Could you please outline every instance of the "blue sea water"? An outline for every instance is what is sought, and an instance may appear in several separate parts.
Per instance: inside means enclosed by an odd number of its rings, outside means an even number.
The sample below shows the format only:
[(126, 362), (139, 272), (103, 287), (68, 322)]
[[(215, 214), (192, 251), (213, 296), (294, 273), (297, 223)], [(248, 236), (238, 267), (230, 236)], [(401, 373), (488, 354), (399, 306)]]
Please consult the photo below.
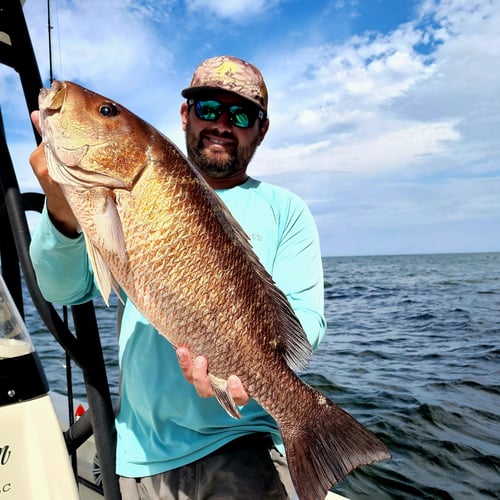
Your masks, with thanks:
[[(302, 377), (326, 394), (380, 437), (389, 447), (393, 456), (392, 460), (358, 469), (333, 490), (352, 499), (428, 498), (433, 499), (500, 499), (500, 253), (459, 254), (325, 258), (325, 309), (329, 325), (327, 335)], [(33, 309), (27, 308), (26, 321), (45, 368), (51, 389), (64, 393), (66, 388), (63, 351), (48, 334)], [(116, 333), (114, 312), (98, 302), (97, 312), (112, 394), (116, 398), (118, 374), (116, 356)], [(80, 374), (74, 370), (75, 396), (85, 398)]]

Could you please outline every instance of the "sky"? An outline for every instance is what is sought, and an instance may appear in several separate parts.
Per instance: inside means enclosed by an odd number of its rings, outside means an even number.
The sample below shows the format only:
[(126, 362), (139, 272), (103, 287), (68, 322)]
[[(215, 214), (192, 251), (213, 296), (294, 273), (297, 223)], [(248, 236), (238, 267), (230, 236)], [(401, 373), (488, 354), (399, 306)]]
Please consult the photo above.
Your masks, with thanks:
[[(181, 90), (188, 86), (195, 67), (206, 58), (223, 54), (238, 56), (258, 66), (264, 75), (269, 92), (270, 130), (248, 169), (251, 176), (290, 189), (306, 201), (318, 226), (323, 256), (500, 251), (500, 0), (105, 0), (51, 0), (52, 69), (54, 79), (71, 80), (119, 102), (163, 132), (184, 151), (184, 137), (180, 122)], [(9, 145), (22, 191), (41, 191), (27, 162), (35, 144), (16, 72), (0, 66), (0, 102)], [(50, 82), (47, 2), (28, 0), (23, 8), (44, 84)]]

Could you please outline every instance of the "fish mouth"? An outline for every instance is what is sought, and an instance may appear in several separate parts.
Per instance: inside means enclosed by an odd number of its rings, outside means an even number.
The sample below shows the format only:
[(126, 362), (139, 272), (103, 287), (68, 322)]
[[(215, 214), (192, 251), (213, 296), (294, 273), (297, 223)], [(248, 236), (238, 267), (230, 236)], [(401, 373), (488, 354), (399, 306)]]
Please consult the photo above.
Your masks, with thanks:
[[(43, 142), (50, 147), (51, 139), (58, 136), (57, 132), (53, 129), (49, 118), (58, 113), (62, 112), (68, 92), (68, 85), (64, 82), (54, 80), (50, 89), (46, 88), (41, 89), (39, 95), (40, 125), (41, 125)], [(64, 164), (68, 166), (77, 166), (89, 150), (89, 145), (84, 145), (77, 148), (66, 148), (59, 144), (57, 153), (51, 148), (54, 155)]]
[(63, 82), (54, 80), (50, 89), (46, 88), (41, 88), (39, 95), (39, 108), (44, 117), (54, 114), (56, 112), (60, 111), (63, 106), (67, 92), (67, 85)]

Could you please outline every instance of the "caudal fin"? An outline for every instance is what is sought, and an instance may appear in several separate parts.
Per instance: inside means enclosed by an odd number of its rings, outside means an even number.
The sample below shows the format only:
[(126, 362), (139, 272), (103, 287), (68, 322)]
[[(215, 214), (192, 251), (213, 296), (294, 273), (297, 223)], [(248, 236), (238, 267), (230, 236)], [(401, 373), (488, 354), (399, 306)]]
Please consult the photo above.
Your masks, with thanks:
[(302, 421), (283, 425), (281, 429), (291, 476), (300, 500), (323, 500), (330, 488), (359, 466), (391, 458), (389, 450), (377, 437), (350, 415), (318, 392), (315, 396), (318, 401)]

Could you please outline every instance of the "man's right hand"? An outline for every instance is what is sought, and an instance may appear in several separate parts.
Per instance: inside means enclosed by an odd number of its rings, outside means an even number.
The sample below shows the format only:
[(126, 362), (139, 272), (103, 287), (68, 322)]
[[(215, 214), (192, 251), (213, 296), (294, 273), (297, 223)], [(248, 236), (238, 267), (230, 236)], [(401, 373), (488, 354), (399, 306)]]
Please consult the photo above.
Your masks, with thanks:
[[(43, 142), (32, 152), (29, 160), (33, 170), (47, 198), (46, 202), (49, 215), (53, 223), (58, 230), (69, 237), (74, 237), (78, 236), (77, 228), (79, 227), (78, 222), (65, 198), (62, 190), (58, 183), (52, 180), (48, 172)], [(31, 115), (32, 121), (37, 130), (41, 133), (40, 124), (40, 116), (38, 111), (34, 111)]]
[[(203, 355), (192, 359), (189, 350), (185, 347), (178, 347), (176, 351), (179, 362), (179, 365), (184, 376), (189, 383), (193, 384), (199, 396), (204, 398), (213, 397), (215, 394), (208, 376), (208, 361)], [(247, 404), (250, 398), (245, 390), (239, 377), (231, 374), (227, 381), (229, 392), (234, 401), (238, 405), (243, 406)]]

